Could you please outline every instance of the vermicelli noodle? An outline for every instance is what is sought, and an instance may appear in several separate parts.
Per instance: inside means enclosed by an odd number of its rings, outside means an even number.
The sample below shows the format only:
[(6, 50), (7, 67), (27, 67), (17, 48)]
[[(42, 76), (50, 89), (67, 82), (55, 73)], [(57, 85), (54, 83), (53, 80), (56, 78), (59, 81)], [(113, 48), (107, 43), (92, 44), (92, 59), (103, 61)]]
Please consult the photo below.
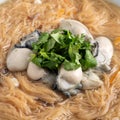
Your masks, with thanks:
[[(87, 26), (94, 37), (102, 35), (107, 37), (111, 39), (111, 41), (120, 36), (120, 8), (107, 2), (103, 0), (42, 0), (42, 4), (38, 4), (34, 3), (34, 0), (11, 0), (4, 4), (0, 5), (0, 120), (99, 120), (105, 120), (120, 119), (120, 82), (120, 58), (119, 54), (120, 54), (119, 44), (115, 45), (114, 44), (115, 50), (111, 65), (112, 67), (112, 72), (109, 74), (104, 74), (104, 84), (101, 88), (94, 90), (86, 90), (70, 98), (65, 97), (59, 92), (53, 90), (39, 81), (40, 82), (34, 82), (30, 81), (27, 77), (26, 72), (13, 72), (3, 73), (3, 71), (6, 67), (6, 57), (9, 51), (13, 46), (16, 43), (24, 36), (30, 33), (36, 29), (38, 29), (43, 32), (44, 31), (49, 31), (53, 29), (58, 27), (61, 20), (66, 18), (78, 20)], [(18, 87), (16, 84), (14, 80), (19, 82)]]

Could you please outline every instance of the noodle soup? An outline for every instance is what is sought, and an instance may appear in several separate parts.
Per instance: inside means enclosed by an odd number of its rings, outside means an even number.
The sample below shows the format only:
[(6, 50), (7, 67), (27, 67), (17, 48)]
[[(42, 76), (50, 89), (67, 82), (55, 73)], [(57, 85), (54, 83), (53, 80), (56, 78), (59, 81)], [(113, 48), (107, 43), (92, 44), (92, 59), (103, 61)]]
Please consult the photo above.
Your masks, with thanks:
[[(12, 0), (0, 6), (0, 119), (3, 120), (93, 120), (98, 119), (103, 120), (120, 119), (120, 112), (119, 108), (120, 104), (120, 98), (119, 94), (120, 88), (120, 65), (119, 61), (120, 57), (119, 54), (120, 50), (119, 46), (120, 40), (120, 8), (114, 5), (103, 0), (47, 0), (42, 0), (42, 2), (36, 2), (33, 0)], [(43, 32), (53, 31), (51, 30), (58, 28), (61, 20), (64, 19), (73, 19), (79, 21), (85, 25), (93, 36), (95, 38), (99, 36), (104, 36), (109, 38), (112, 42), (114, 46), (114, 53), (111, 64), (112, 69), (110, 73), (104, 73), (103, 75), (104, 79), (103, 84), (100, 88), (91, 90), (87, 90), (69, 98), (65, 96), (58, 91), (53, 90), (46, 85), (40, 82), (30, 81), (26, 74), (26, 71), (20, 72), (11, 72), (6, 69), (6, 62), (7, 56), (11, 49), (21, 38), (37, 29)]]

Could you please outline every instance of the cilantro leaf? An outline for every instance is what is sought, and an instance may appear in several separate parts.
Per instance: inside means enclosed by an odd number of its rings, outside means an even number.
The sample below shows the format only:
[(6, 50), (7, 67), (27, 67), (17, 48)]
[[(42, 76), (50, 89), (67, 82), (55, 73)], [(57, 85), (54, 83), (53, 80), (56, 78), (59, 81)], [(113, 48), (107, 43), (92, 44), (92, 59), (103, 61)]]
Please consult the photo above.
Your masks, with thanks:
[(63, 65), (66, 70), (74, 70), (81, 66), (83, 70), (86, 70), (90, 68), (95, 67), (97, 63), (95, 58), (93, 56), (91, 51), (92, 49), (92, 44), (91, 46), (89, 39), (88, 41), (83, 33), (80, 37), (80, 35), (73, 35), (70, 31), (66, 30), (61, 30), (58, 29), (54, 30), (50, 33), (41, 33), (41, 35), (38, 41), (32, 44), (33, 51), (34, 53), (31, 57), (31, 61), (37, 65), (41, 67), (46, 68), (53, 70), (57, 70), (63, 63)]
[(64, 68), (69, 71), (70, 70), (74, 70), (80, 67), (80, 64), (76, 64), (76, 63), (65, 60), (63, 63)]
[(92, 51), (86, 50), (85, 57), (85, 58), (86, 59), (82, 60), (82, 64), (83, 70), (87, 70), (87, 69), (95, 67), (97, 64), (96, 60), (93, 56), (91, 52)]

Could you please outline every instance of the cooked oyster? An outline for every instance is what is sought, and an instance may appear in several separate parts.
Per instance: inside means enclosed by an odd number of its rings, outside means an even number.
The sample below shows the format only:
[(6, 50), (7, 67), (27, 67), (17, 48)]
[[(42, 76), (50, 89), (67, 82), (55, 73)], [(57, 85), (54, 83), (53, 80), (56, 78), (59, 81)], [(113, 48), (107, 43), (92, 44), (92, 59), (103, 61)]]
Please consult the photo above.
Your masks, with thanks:
[(59, 73), (57, 79), (57, 88), (64, 93), (68, 95), (68, 96), (77, 94), (78, 93), (80, 88), (82, 88), (81, 84), (80, 83), (82, 79), (82, 71), (80, 66), (78, 69), (69, 71), (65, 70), (63, 66), (62, 66), (59, 71)]
[(100, 76), (100, 73), (97, 74), (98, 71), (95, 72), (94, 70), (89, 70), (85, 72), (84, 71), (83, 76), (81, 82), (83, 87), (81, 88), (85, 90), (88, 89), (94, 89), (99, 87), (103, 85), (102, 79), (101, 81), (99, 74)]
[(36, 30), (35, 31), (29, 34), (22, 38), (20, 42), (19, 42), (14, 46), (17, 48), (27, 48), (32, 49), (32, 43), (36, 42), (37, 41), (38, 41), (40, 34), (40, 32)]
[(29, 62), (30, 56), (31, 53), (32, 55), (32, 51), (30, 49), (26, 48), (21, 48), (23, 49), (20, 48), (16, 48), (11, 51), (10, 52), (7, 57), (6, 64), (7, 64), (7, 68), (11, 71), (22, 71), (26, 70)]
[(68, 31), (73, 32), (71, 33), (75, 35), (79, 35), (83, 34), (89, 39), (93, 40), (93, 37), (86, 26), (80, 22), (75, 20), (67, 19), (65, 19), (61, 21), (59, 28), (61, 29), (70, 30)]

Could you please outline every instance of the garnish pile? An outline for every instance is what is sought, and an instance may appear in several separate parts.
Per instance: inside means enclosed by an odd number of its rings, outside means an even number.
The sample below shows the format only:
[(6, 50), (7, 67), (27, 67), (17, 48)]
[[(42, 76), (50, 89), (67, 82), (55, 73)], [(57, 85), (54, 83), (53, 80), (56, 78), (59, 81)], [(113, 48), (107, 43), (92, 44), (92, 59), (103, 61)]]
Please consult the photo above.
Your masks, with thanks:
[(80, 67), (81, 65), (82, 69), (82, 70), (86, 70), (90, 68), (95, 67), (97, 63), (96, 60), (92, 54), (92, 46), (89, 40), (87, 39), (83, 33), (81, 36), (77, 35), (73, 35), (70, 31), (64, 30), (55, 30), (50, 33), (41, 33), (41, 35), (38, 41), (32, 44), (34, 54), (32, 54), (31, 58), (32, 62), (39, 66), (43, 68), (47, 68), (51, 70), (57, 70), (62, 64), (66, 70), (74, 70)]

